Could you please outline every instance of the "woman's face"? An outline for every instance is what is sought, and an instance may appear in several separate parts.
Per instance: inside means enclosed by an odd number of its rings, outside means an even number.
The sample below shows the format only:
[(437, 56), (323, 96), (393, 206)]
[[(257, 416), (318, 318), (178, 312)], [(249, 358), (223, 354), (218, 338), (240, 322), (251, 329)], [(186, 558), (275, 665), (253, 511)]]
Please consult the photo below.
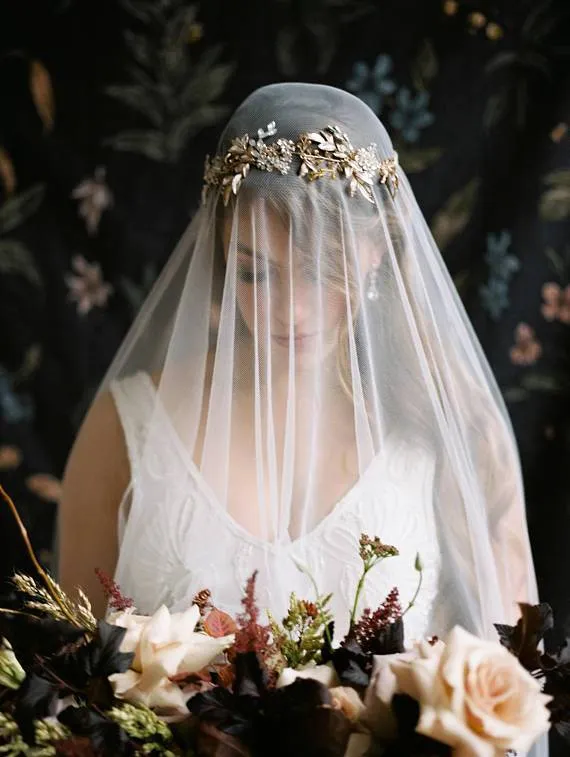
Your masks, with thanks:
[[(238, 221), (228, 217), (224, 224), (224, 246), (227, 266), (231, 266), (235, 254), (236, 274), (236, 298), (241, 316), (250, 333), (256, 336), (263, 350), (271, 349), (271, 356), (287, 355), (294, 348), (296, 361), (309, 362), (330, 355), (337, 343), (339, 329), (347, 316), (347, 294), (344, 281), (337, 276), (334, 283), (324, 269), (330, 265), (324, 243), (319, 251), (300, 249), (292, 241), (289, 229), (275, 212), (264, 209), (260, 215), (249, 209)], [(342, 261), (336, 261), (336, 266), (342, 266)]]

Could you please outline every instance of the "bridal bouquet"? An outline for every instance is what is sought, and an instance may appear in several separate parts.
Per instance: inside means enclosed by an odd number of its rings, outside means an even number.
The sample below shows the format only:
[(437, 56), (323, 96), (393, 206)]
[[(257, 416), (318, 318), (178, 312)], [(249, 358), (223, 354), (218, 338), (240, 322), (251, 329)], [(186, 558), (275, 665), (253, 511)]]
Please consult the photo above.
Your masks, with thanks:
[[(331, 597), (316, 595), (311, 601), (292, 596), (286, 618), (264, 620), (256, 602), (254, 573), (245, 586), (241, 614), (234, 618), (216, 608), (209, 590), (203, 589), (185, 612), (171, 613), (163, 606), (151, 616), (140, 615), (109, 578), (100, 576), (108, 592), (111, 611), (106, 620), (94, 618), (87, 596), (72, 601), (39, 565), (27, 541), (39, 578), (17, 574), (13, 582), (24, 599), (21, 610), (5, 608), (0, 614), (0, 753), (9, 757), (94, 757), (144, 755), (215, 757), (352, 757), (377, 756), (431, 757), (456, 754), (460, 757), (498, 757), (515, 750), (525, 752), (551, 725), (570, 741), (570, 655), (566, 643), (555, 656), (541, 651), (541, 641), (554, 622), (548, 605), (521, 605), (521, 617), (516, 627), (498, 626), (497, 642), (482, 641), (456, 626), (445, 639), (428, 638), (405, 650), (403, 642), (405, 615), (413, 600), (403, 609), (395, 587), (380, 607), (357, 614), (360, 592), (369, 572), (398, 552), (377, 537), (360, 536), (362, 571), (347, 636), (337, 644), (333, 643), (333, 622), (327, 608)], [(420, 586), (422, 567), (419, 558), (416, 562)], [(5, 498), (19, 521), (13, 502)]]

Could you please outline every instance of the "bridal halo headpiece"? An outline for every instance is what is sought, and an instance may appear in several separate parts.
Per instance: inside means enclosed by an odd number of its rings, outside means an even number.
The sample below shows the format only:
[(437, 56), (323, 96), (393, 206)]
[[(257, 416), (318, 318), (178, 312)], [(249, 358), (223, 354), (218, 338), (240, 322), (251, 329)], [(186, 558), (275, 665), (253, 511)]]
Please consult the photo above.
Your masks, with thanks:
[(312, 181), (322, 178), (343, 178), (348, 180), (348, 189), (351, 196), (359, 193), (370, 202), (374, 202), (372, 187), (377, 182), (386, 186), (392, 197), (395, 197), (398, 187), (398, 157), (396, 152), (392, 157), (380, 159), (375, 143), (365, 148), (355, 148), (346, 134), (336, 126), (327, 126), (320, 131), (303, 133), (296, 141), (280, 138), (268, 145), (265, 140), (278, 132), (275, 122), (271, 122), (265, 130), (259, 129), (256, 138), (250, 138), (248, 134), (233, 139), (225, 155), (207, 156), (204, 174), (203, 202), (210, 190), (218, 188), (222, 192), (224, 204), (227, 205), (232, 195), (237, 195), (242, 182), (252, 168), (269, 172), (275, 171), (285, 175), (291, 173), (294, 159), (299, 159), (298, 175)]

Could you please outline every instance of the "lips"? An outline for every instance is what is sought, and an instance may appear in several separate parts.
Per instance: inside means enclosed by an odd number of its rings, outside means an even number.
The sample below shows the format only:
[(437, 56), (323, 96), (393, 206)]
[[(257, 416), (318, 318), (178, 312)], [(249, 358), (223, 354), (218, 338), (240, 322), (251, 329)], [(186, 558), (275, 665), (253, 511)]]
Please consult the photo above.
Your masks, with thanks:
[(285, 336), (273, 335), (272, 337), (274, 341), (283, 346), (288, 346), (292, 343), (296, 346), (302, 345), (306, 343), (316, 335), (313, 334), (296, 334), (291, 338), (289, 335)]

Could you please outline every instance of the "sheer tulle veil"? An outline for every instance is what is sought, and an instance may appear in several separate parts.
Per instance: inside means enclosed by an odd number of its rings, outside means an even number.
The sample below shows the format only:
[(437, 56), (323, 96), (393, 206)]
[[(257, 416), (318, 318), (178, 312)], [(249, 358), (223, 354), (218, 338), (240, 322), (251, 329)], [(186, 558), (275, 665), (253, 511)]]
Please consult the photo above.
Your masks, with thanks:
[[(210, 164), (209, 183), (202, 203), (137, 318), (103, 384), (143, 370), (153, 376), (157, 389), (156, 422), (148, 427), (140, 469), (150, 492), (153, 488), (153, 458), (165, 442), (162, 430), (164, 416), (221, 508), (256, 537), (278, 545), (301, 539), (327, 517), (345, 486), (357, 481), (387, 446), (398, 439), (432, 457), (436, 469), (434, 499), (447, 605), (455, 608), (445, 624), (460, 623), (477, 634), (495, 637), (493, 624), (515, 620), (518, 601), (536, 601), (537, 593), (527, 529), (520, 469), (514, 436), (501, 395), (406, 177), (397, 161), (389, 136), (375, 114), (358, 98), (329, 86), (291, 83), (267, 86), (253, 93), (235, 112), (222, 135), (216, 155), (224, 156), (233, 145), (234, 163)], [(145, 509), (133, 503), (122, 539), (120, 563), (127, 564), (142, 532), (150, 527)], [(335, 158), (320, 173), (303, 170), (302, 134), (320, 154)], [(240, 496), (247, 467), (254, 485), (247, 507)], [(371, 149), (356, 156), (360, 169), (344, 171), (356, 151)], [(283, 140), (275, 155), (263, 151)]]

